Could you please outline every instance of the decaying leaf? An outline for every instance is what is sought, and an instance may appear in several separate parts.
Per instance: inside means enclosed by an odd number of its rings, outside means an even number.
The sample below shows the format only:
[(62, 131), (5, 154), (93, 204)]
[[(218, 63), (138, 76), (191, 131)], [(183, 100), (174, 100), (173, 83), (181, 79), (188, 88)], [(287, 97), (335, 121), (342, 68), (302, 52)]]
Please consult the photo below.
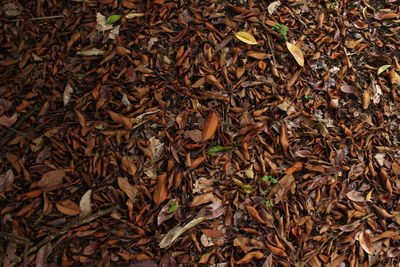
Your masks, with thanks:
[(286, 45), (289, 51), (293, 56), (298, 64), (302, 67), (304, 67), (304, 59), (303, 54), (299, 48), (295, 45), (291, 43), (287, 42), (286, 41)]
[(237, 264), (243, 264), (251, 262), (254, 258), (256, 259), (260, 259), (264, 257), (264, 253), (263, 253), (260, 251), (254, 251), (247, 253), (241, 260), (237, 261)]
[(168, 195), (166, 183), (167, 182), (166, 179), (167, 177), (165, 173), (158, 176), (158, 180), (156, 186), (153, 196), (153, 199), (156, 205), (162, 204), (161, 203), (165, 200), (166, 200)]
[(0, 125), (4, 126), (8, 126), (9, 127), (16, 123), (18, 115), (16, 114), (18, 113), (14, 113), (11, 117), (4, 115), (0, 116)]
[(265, 249), (265, 247), (266, 247), (264, 243), (255, 239), (251, 239), (243, 236), (239, 236), (234, 239), (233, 244), (234, 246), (238, 246), (246, 253), (254, 249)]
[(8, 186), (13, 184), (14, 178), (14, 174), (12, 170), (13, 169), (10, 169), (4, 173), (0, 175), (0, 192), (1, 192)]
[(96, 19), (97, 23), (96, 27), (98, 31), (103, 31), (101, 32), (107, 31), (113, 29), (113, 26), (109, 24), (106, 24), (106, 17), (101, 14), (102, 13), (97, 13), (96, 16), (97, 16)]
[(369, 235), (366, 231), (362, 231), (359, 236), (359, 242), (364, 251), (371, 255), (374, 255), (374, 248)]
[(194, 227), (205, 220), (205, 218), (204, 217), (200, 217), (195, 219), (194, 219), (182, 227), (178, 225), (171, 229), (164, 237), (159, 244), (160, 248), (166, 248), (173, 244), (174, 241), (180, 236), (188, 230)]
[(82, 50), (78, 52), (77, 51), (77, 55), (84, 56), (93, 56), (104, 55), (105, 51), (104, 51), (100, 49), (94, 48), (90, 48), (92, 49)]
[(241, 41), (247, 44), (253, 45), (257, 45), (258, 44), (254, 36), (247, 32), (241, 31), (236, 33), (235, 32), (235, 36)]
[(272, 15), (277, 9), (281, 4), (282, 3), (278, 0), (279, 1), (274, 1), (269, 4), (267, 8), (269, 14)]
[(130, 13), (124, 16), (128, 19), (131, 19), (136, 17), (140, 17), (144, 16), (144, 13)]
[(53, 248), (50, 242), (48, 243), (39, 249), (39, 250), (36, 257), (36, 266), (39, 267), (46, 267), (47, 265), (46, 263), (47, 259), (51, 252)]

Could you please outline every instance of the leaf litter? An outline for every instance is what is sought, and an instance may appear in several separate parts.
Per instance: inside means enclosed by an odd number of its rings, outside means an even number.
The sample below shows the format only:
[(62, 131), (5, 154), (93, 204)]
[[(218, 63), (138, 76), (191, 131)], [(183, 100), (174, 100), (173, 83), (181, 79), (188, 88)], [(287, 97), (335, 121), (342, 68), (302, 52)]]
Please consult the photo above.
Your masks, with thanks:
[(149, 1), (54, 1), (8, 1), (0, 6), (1, 35), (0, 64), (2, 69), (0, 87), (0, 210), (2, 216), (0, 234), (0, 262), (7, 266), (13, 263), (60, 266), (91, 265), (171, 266), (186, 265), (226, 266), (242, 264), (248, 266), (293, 266), (300, 262), (305, 266), (389, 266), (397, 264), (400, 253), (399, 235), (400, 213), (399, 207), (400, 143), (399, 107), (400, 59), (398, 37), (399, 8), (396, 1), (211, 1)]

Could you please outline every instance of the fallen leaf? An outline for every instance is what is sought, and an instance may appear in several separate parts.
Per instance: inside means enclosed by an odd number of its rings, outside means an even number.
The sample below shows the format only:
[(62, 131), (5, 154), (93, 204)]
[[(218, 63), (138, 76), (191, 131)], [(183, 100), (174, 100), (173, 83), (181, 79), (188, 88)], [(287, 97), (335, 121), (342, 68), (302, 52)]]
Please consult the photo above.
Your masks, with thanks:
[(102, 31), (102, 32), (113, 29), (113, 26), (109, 24), (106, 24), (106, 18), (101, 13), (97, 13), (96, 16), (96, 20), (97, 24), (96, 27), (98, 31)]
[(304, 59), (303, 54), (299, 48), (295, 45), (291, 43), (287, 42), (286, 41), (286, 45), (289, 51), (293, 56), (298, 64), (302, 67), (304, 67)]
[(216, 113), (215, 112), (211, 112), (207, 119), (204, 127), (202, 133), (203, 141), (205, 141), (212, 138), (216, 131), (218, 126), (218, 117)]
[(349, 199), (355, 202), (364, 202), (365, 200), (365, 198), (362, 192), (354, 191), (350, 191), (352, 192), (348, 192), (346, 195)]
[(172, 203), (177, 203), (177, 200), (175, 199), (171, 199), (167, 204), (163, 206), (163, 207), (160, 211), (157, 217), (157, 224), (159, 225), (165, 221), (171, 218), (175, 215), (176, 210), (173, 212), (169, 212)]
[(81, 210), (81, 212), (79, 216), (82, 218), (86, 217), (92, 213), (92, 209), (91, 196), (92, 191), (90, 188), (82, 197), (80, 201), (79, 206)]
[(122, 115), (109, 110), (110, 111), (107, 111), (110, 116), (112, 120), (125, 126), (125, 128), (129, 130), (132, 129), (133, 125), (130, 119), (129, 118)]
[(60, 184), (62, 184), (63, 179), (65, 176), (65, 172), (63, 169), (59, 169), (59, 170), (50, 171), (44, 174), (41, 179), (38, 183), (38, 186), (44, 190), (49, 191), (56, 189)]
[(0, 116), (0, 125), (7, 126), (9, 127), (16, 123), (17, 119), (17, 113), (15, 113), (10, 117), (9, 117), (5, 115)]
[(178, 225), (171, 229), (164, 237), (159, 244), (160, 248), (164, 248), (168, 247), (173, 244), (174, 241), (180, 236), (188, 230), (192, 228), (205, 220), (205, 218), (204, 217), (200, 217), (194, 219), (188, 223), (183, 227), (182, 227)]
[(119, 19), (120, 21), (121, 16), (119, 15), (112, 15), (110, 16), (106, 19), (105, 24), (113, 24), (113, 23), (118, 21)]
[(118, 180), (118, 184), (120, 188), (128, 197), (132, 202), (135, 202), (138, 191), (137, 190), (134, 186), (131, 185), (126, 177), (119, 177)]
[(104, 55), (105, 51), (101, 50), (102, 49), (93, 48), (92, 49), (82, 50), (78, 52), (77, 51), (77, 55), (84, 56), (93, 56)]
[(226, 208), (225, 207), (222, 203), (213, 203), (204, 207), (198, 212), (197, 217), (203, 217), (208, 220), (214, 219), (217, 218), (223, 214), (224, 214)]
[(46, 267), (47, 265), (46, 263), (47, 259), (51, 252), (53, 248), (50, 242), (40, 248), (37, 254), (36, 259), (36, 267)]
[(166, 179), (167, 176), (166, 173), (164, 173), (160, 175), (159, 174), (157, 184), (153, 195), (153, 199), (156, 205), (158, 205), (160, 204), (167, 199), (168, 194), (167, 190)]
[(235, 32), (235, 36), (241, 41), (247, 44), (254, 45), (259, 45), (254, 37), (254, 36), (247, 32), (241, 31), (236, 33)]
[(162, 154), (164, 150), (164, 144), (160, 142), (160, 140), (154, 137), (152, 137), (149, 139), (150, 145), (150, 149), (152, 153), (153, 157), (152, 156), (152, 161), (154, 162), (158, 161), (161, 157)]
[(272, 15), (277, 9), (281, 4), (282, 3), (278, 0), (279, 1), (274, 1), (269, 4), (267, 8), (269, 14)]
[(63, 200), (56, 203), (56, 208), (62, 213), (69, 216), (75, 216), (80, 214), (81, 212), (81, 211), (78, 205), (72, 201), (68, 199), (64, 200)]
[(349, 93), (354, 95), (358, 97), (361, 97), (362, 95), (360, 91), (354, 87), (347, 84), (340, 86), (341, 91), (345, 93)]
[(247, 55), (254, 58), (262, 60), (262, 59), (266, 59), (272, 56), (270, 55), (272, 54), (267, 54), (262, 52), (250, 51), (246, 53), (248, 54)]
[(233, 245), (237, 247), (238, 246), (246, 253), (254, 249), (265, 249), (266, 245), (262, 242), (255, 239), (251, 239), (246, 237), (240, 236), (238, 237), (236, 237), (233, 242)]
[(14, 240), (9, 240), (4, 256), (4, 258), (0, 258), (1, 259), (3, 260), (3, 267), (14, 267), (15, 265), (16, 264), (11, 263), (19, 257), (16, 255), (17, 245)]
[(379, 75), (385, 71), (393, 65), (382, 65), (382, 66), (378, 68), (377, 73), (377, 75)]
[(219, 146), (215, 146), (211, 148), (207, 151), (207, 154), (211, 155), (215, 155), (216, 154), (221, 153), (232, 150), (233, 148), (234, 147)]
[(193, 207), (201, 205), (205, 203), (211, 202), (216, 203), (221, 203), (222, 201), (218, 198), (211, 192), (208, 192), (208, 193), (200, 195), (195, 196), (193, 200), (190, 204), (191, 207)]
[(74, 90), (68, 81), (67, 84), (64, 90), (63, 95), (63, 100), (64, 106), (68, 105), (69, 102), (71, 98), (72, 94)]
[(370, 239), (370, 237), (366, 231), (362, 231), (359, 236), (359, 242), (364, 251), (371, 255), (374, 255), (374, 250), (373, 245)]
[(125, 14), (126, 19), (131, 19), (136, 17), (140, 17), (144, 16), (144, 13), (130, 13), (126, 15)]
[(199, 130), (193, 130), (189, 131), (186, 131), (184, 134), (185, 138), (190, 138), (193, 142), (198, 143), (202, 141), (202, 132)]
[(251, 262), (254, 258), (259, 259), (263, 258), (264, 256), (264, 254), (262, 252), (258, 251), (254, 251), (246, 254), (242, 259), (237, 262), (237, 264), (243, 264)]
[(1, 192), (8, 186), (13, 184), (14, 178), (14, 174), (12, 170), (13, 169), (10, 169), (4, 173), (0, 175), (0, 192)]

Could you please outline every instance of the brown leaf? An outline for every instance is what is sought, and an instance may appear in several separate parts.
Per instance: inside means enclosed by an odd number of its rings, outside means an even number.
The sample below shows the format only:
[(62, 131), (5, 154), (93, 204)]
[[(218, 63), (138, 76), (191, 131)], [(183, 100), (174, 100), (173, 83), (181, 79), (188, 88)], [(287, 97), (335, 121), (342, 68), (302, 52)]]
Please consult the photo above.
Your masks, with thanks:
[(224, 214), (226, 208), (225, 207), (222, 203), (213, 203), (204, 207), (198, 212), (197, 217), (203, 217), (208, 220), (214, 219), (217, 218), (223, 214)]
[(205, 220), (204, 216), (199, 218), (196, 218), (191, 221), (184, 226), (182, 227), (178, 225), (171, 229), (163, 238), (159, 244), (160, 248), (164, 248), (168, 247), (173, 244), (174, 241), (185, 232)]
[(214, 196), (212, 192), (208, 192), (208, 193), (200, 195), (195, 196), (193, 200), (190, 204), (191, 207), (193, 207), (201, 205), (205, 203), (211, 202), (216, 203), (221, 203), (222, 201), (218, 198)]
[(13, 169), (9, 169), (8, 171), (0, 175), (0, 192), (1, 192), (8, 186), (13, 184), (14, 178), (14, 174), (12, 170)]
[(246, 254), (242, 259), (237, 262), (237, 264), (243, 264), (251, 262), (254, 258), (259, 259), (263, 258), (264, 256), (264, 254), (262, 252), (258, 251), (254, 251)]
[(250, 51), (246, 53), (248, 54), (247, 55), (254, 58), (262, 60), (263, 59), (265, 59), (271, 57), (271, 56), (272, 55), (261, 52), (254, 51)]
[(0, 116), (0, 125), (4, 126), (8, 126), (9, 127), (13, 125), (15, 122), (16, 124), (17, 118), (17, 113), (15, 113), (10, 117), (9, 117), (5, 115)]
[(157, 184), (153, 195), (153, 199), (156, 205), (158, 205), (160, 204), (167, 199), (168, 194), (167, 190), (166, 177), (167, 177), (166, 173), (164, 173), (160, 175), (159, 174)]
[(62, 213), (69, 216), (75, 216), (80, 214), (81, 213), (81, 209), (80, 208), (77, 204), (72, 201), (68, 199), (64, 200), (63, 200), (56, 203), (56, 208)]
[(202, 132), (199, 130), (192, 130), (190, 131), (186, 131), (184, 134), (185, 137), (188, 138), (192, 139), (193, 142), (198, 143), (202, 141), (203, 140), (202, 137)]
[(357, 202), (364, 202), (365, 200), (364, 194), (361, 192), (356, 191), (353, 191), (349, 192), (345, 195), (351, 200)]
[(280, 143), (282, 147), (285, 152), (287, 151), (289, 147), (289, 143), (288, 139), (287, 132), (286, 128), (284, 124), (282, 124), (280, 130), (280, 139), (279, 137)]
[(260, 223), (265, 224), (266, 224), (265, 220), (261, 218), (257, 210), (252, 206), (246, 206), (247, 211), (249, 215), (253, 217), (254, 219)]
[(254, 249), (265, 249), (266, 245), (262, 242), (255, 239), (251, 239), (246, 237), (241, 236), (234, 238), (233, 244), (234, 246), (238, 246), (246, 253)]
[(289, 168), (285, 171), (285, 174), (294, 174), (292, 173), (297, 172), (301, 170), (302, 170), (303, 166), (302, 162), (297, 162), (294, 164)]
[(361, 97), (362, 96), (361, 92), (352, 86), (351, 86), (347, 84), (343, 85), (340, 88), (342, 92), (352, 94), (358, 97)]
[(65, 172), (63, 169), (59, 169), (59, 170), (50, 171), (44, 174), (41, 179), (38, 183), (38, 186), (44, 190), (49, 191), (56, 189), (60, 184), (62, 184), (63, 179), (65, 176)]
[(37, 254), (36, 259), (36, 267), (45, 267), (47, 266), (46, 262), (48, 257), (51, 252), (53, 247), (52, 246), (50, 242), (40, 248)]
[(136, 188), (131, 185), (126, 177), (119, 177), (118, 180), (118, 184), (120, 188), (128, 197), (132, 202), (135, 202), (137, 193), (138, 192)]
[(206, 80), (208, 83), (213, 85), (219, 89), (223, 90), (225, 88), (222, 85), (214, 75), (207, 75), (206, 78)]
[(216, 113), (215, 112), (211, 112), (207, 119), (204, 127), (202, 133), (203, 141), (205, 141), (212, 138), (217, 129), (218, 125), (218, 117)]
[(374, 248), (372, 243), (370, 237), (366, 231), (362, 231), (360, 234), (359, 238), (359, 242), (364, 251), (371, 255), (375, 254), (374, 253)]
[(126, 117), (120, 114), (118, 114), (112, 111), (107, 111), (110, 116), (111, 116), (112, 120), (123, 125), (124, 125), (125, 128), (129, 130), (132, 129), (133, 125), (129, 118)]

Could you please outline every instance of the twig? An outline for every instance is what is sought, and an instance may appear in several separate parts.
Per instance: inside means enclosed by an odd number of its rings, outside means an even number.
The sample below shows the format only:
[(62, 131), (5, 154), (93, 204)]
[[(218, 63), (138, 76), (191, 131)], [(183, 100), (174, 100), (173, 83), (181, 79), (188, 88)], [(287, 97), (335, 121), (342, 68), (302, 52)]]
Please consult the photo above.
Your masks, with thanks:
[(18, 19), (10, 20), (13, 22), (28, 20), (35, 21), (42, 20), (51, 19), (64, 18), (64, 15), (55, 15), (53, 16), (49, 16), (39, 17), (24, 19)]
[[(88, 223), (98, 218), (113, 212), (117, 210), (118, 206), (119, 205), (117, 205), (110, 208), (104, 210), (100, 210), (94, 214), (85, 218), (79, 219), (69, 224), (63, 228), (58, 232), (52, 234), (48, 236), (41, 241), (36, 245), (32, 247), (27, 251), (26, 256), (28, 256), (46, 244), (59, 237), (68, 232), (70, 229), (75, 228)], [(18, 264), (20, 262), (20, 258), (18, 261), (14, 264)]]

